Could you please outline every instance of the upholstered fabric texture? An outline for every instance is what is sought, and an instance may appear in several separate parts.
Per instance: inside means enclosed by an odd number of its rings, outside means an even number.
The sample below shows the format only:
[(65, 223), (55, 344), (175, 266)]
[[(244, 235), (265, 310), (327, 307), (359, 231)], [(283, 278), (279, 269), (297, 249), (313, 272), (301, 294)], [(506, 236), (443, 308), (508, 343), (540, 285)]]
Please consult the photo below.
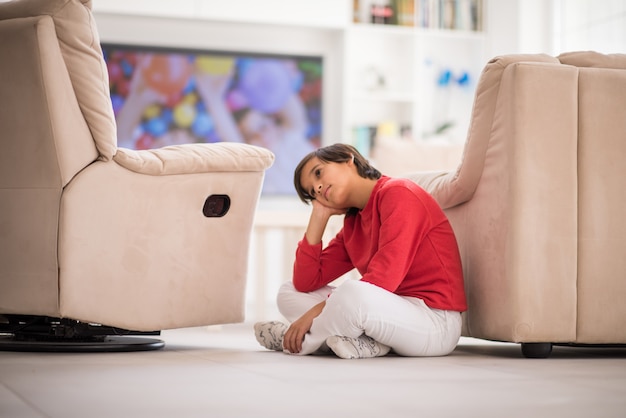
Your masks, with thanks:
[[(113, 114), (108, 93), (108, 80), (89, 3), (76, 0), (19, 0), (0, 4), (0, 114), (2, 152), (0, 156), (0, 292), (0, 314), (47, 315), (141, 331), (157, 330), (243, 321), (247, 266), (253, 219), (266, 169), (271, 166), (275, 158), (269, 150), (245, 144), (192, 144), (147, 151), (117, 150)], [(230, 205), (223, 215), (207, 217), (202, 209), (211, 195), (229, 196)]]
[[(626, 71), (615, 69), (613, 60), (609, 69), (604, 69), (594, 65), (579, 68), (578, 179), (579, 206), (578, 245), (578, 336), (586, 341), (596, 343), (626, 342), (626, 305), (623, 301), (626, 293), (626, 219), (623, 214), (626, 203)], [(622, 55), (620, 67), (626, 69), (626, 55)]]
[(0, 3), (0, 20), (13, 19), (44, 15), (50, 16), (53, 20), (59, 46), (80, 108), (87, 122), (99, 153), (99, 158), (106, 161), (112, 158), (116, 149), (116, 127), (109, 92), (108, 74), (102, 54), (99, 36), (94, 18), (91, 12), (92, 4), (91, 0), (15, 0), (10, 2)]
[(593, 51), (574, 51), (560, 54), (557, 58), (563, 64), (579, 67), (587, 67), (611, 69), (626, 69), (626, 54), (621, 53), (609, 54), (604, 54)]
[(114, 157), (115, 161), (127, 169), (138, 173), (152, 175), (168, 175), (213, 172), (248, 171), (261, 171), (273, 163), (273, 156), (264, 149), (253, 146), (235, 143), (202, 144), (198, 143), (164, 147), (159, 149), (137, 151), (120, 148)]
[(477, 89), (471, 124), (462, 162), (456, 171), (435, 173), (415, 173), (408, 175), (429, 190), (445, 209), (456, 233), (462, 256), (469, 306), (464, 318), (464, 335), (511, 342), (626, 343), (626, 305), (621, 302), (626, 294), (625, 272), (626, 224), (620, 212), (626, 203), (626, 173), (623, 162), (626, 157), (626, 76), (624, 55), (584, 51), (563, 54), (558, 57), (515, 55), (496, 58), (487, 64)]

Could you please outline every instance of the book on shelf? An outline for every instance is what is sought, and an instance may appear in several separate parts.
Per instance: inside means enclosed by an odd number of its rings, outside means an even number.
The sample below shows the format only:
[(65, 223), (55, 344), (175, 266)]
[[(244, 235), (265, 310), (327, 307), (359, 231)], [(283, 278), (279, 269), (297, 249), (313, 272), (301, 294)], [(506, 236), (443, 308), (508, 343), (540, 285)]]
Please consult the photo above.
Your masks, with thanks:
[(415, 0), (391, 0), (391, 6), (394, 11), (395, 20), (395, 24), (402, 26), (415, 26)]
[[(414, 26), (415, 8), (415, 0), (393, 0), (368, 2), (357, 0), (353, 0), (353, 22), (358, 23), (365, 23), (404, 26)], [(369, 7), (367, 14), (368, 20), (365, 22), (361, 20), (361, 7)]]
[(482, 22), (483, 18), (483, 0), (416, 0), (418, 3), (416, 9), (417, 14), (416, 19), (417, 25), (424, 28), (475, 31), (482, 31), (483, 26)]
[(361, 7), (369, 7), (367, 14), (368, 21), (365, 23), (404, 26), (415, 26), (432, 29), (464, 30), (469, 31), (482, 31), (483, 25), (483, 0), (387, 0), (368, 2), (357, 0), (353, 0), (353, 22), (361, 22)]

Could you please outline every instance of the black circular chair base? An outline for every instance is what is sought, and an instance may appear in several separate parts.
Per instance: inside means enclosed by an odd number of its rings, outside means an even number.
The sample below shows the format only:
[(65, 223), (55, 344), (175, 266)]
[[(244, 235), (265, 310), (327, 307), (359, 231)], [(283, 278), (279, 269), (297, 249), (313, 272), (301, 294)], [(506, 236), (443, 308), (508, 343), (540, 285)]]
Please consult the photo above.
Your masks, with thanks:
[(159, 339), (130, 336), (107, 336), (103, 338), (80, 340), (67, 339), (39, 340), (27, 339), (29, 340), (18, 339), (12, 335), (0, 335), (0, 351), (33, 352), (83, 353), (90, 352), (122, 352), (151, 351), (158, 350), (164, 347), (165, 343)]

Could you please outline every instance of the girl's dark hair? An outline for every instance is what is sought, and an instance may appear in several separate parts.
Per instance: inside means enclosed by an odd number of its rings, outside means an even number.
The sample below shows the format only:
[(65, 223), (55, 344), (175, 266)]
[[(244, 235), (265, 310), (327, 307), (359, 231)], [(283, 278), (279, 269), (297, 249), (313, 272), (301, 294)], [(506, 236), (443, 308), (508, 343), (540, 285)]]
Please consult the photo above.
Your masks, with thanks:
[(306, 190), (304, 190), (300, 183), (301, 176), (304, 165), (313, 158), (316, 157), (321, 161), (327, 163), (338, 163), (347, 162), (353, 159), (355, 166), (360, 177), (371, 179), (379, 179), (382, 174), (375, 168), (351, 145), (341, 143), (337, 143), (324, 147), (320, 148), (310, 153), (303, 158), (296, 168), (294, 174), (294, 185), (299, 198), (307, 204), (315, 198)]

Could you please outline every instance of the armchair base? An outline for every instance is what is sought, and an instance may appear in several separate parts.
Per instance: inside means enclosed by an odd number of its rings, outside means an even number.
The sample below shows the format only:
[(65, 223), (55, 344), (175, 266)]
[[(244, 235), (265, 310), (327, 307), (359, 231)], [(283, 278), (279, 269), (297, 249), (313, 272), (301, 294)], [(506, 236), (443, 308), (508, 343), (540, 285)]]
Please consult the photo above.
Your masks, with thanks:
[(160, 335), (160, 331), (148, 332), (140, 332), (123, 330), (116, 328), (94, 324), (89, 324), (71, 320), (40, 316), (18, 315), (4, 315), (0, 324), (0, 351), (43, 352), (124, 352), (157, 350), (163, 348), (165, 344), (162, 340), (154, 338), (146, 338), (141, 336)]

